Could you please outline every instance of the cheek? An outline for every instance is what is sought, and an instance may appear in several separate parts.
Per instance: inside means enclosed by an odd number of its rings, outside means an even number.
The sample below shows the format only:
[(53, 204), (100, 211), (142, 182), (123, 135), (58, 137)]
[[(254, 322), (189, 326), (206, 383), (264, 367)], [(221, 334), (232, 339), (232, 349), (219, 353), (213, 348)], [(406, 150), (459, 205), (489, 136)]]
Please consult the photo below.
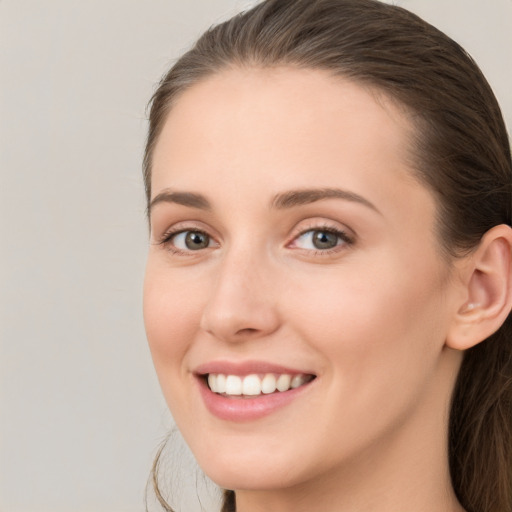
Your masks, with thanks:
[(144, 304), (143, 308), (146, 333), (154, 364), (161, 386), (168, 402), (171, 396), (170, 390), (175, 388), (175, 381), (186, 372), (185, 364), (187, 352), (198, 331), (201, 307), (200, 303), (201, 297), (193, 282), (183, 283), (173, 277), (172, 273), (159, 270), (157, 266), (150, 263), (147, 268), (144, 286)]
[(392, 432), (407, 418), (412, 416), (425, 396), (431, 393), (437, 382), (437, 367), (443, 344), (444, 323), (440, 284), (433, 284), (434, 273), (428, 282), (420, 285), (409, 275), (397, 280), (396, 276), (391, 280), (379, 271), (366, 271), (364, 275), (359, 272), (350, 272), (323, 278), (318, 275), (302, 288), (302, 293), (290, 296), (297, 335), (323, 356), (324, 408), (315, 418), (326, 418), (324, 440), (319, 440), (326, 455), (325, 464), (333, 464), (341, 457), (348, 457), (371, 439), (376, 439), (384, 432)]
[(444, 343), (445, 325), (442, 286), (439, 274), (434, 268), (428, 270), (428, 278), (416, 279), (417, 271), (412, 265), (408, 267), (395, 257), (388, 262), (382, 257), (380, 266), (363, 266), (358, 270), (349, 268), (323, 275), (316, 275), (311, 280), (303, 281), (302, 291), (289, 296), (294, 317), (304, 319), (300, 324), (301, 336), (329, 359), (329, 365), (337, 384), (342, 389), (359, 393), (373, 383), (396, 385), (396, 378), (407, 379), (411, 382), (432, 369)]

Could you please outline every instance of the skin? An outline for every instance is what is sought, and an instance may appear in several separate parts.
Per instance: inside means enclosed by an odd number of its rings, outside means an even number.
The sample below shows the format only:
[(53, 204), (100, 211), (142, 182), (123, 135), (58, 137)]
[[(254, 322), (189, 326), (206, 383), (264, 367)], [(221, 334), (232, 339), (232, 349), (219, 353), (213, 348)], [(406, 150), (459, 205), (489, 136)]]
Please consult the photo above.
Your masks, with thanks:
[[(147, 334), (159, 380), (173, 417), (204, 471), (220, 486), (236, 490), (238, 512), (268, 511), (381, 512), (462, 511), (450, 484), (446, 443), (449, 402), (462, 355), (445, 344), (465, 297), (464, 278), (467, 262), (449, 262), (441, 254), (435, 226), (435, 202), (430, 192), (414, 178), (407, 146), (412, 127), (398, 107), (358, 85), (318, 71), (279, 69), (234, 69), (217, 74), (189, 88), (172, 108), (153, 154), (152, 198), (166, 191), (199, 193), (209, 201), (211, 208), (160, 201), (150, 209), (151, 237), (144, 293), (144, 312)], [(213, 416), (202, 403), (194, 371), (199, 365), (218, 359), (230, 361), (262, 360), (316, 374), (316, 379), (297, 399), (269, 415), (250, 422), (229, 422)], [(274, 196), (290, 190), (336, 188), (358, 195), (373, 206), (344, 198), (329, 198), (287, 208), (271, 207)], [(210, 246), (200, 250), (188, 250), (181, 235), (160, 243), (170, 231), (201, 231), (210, 236)], [(332, 250), (318, 250), (308, 236), (315, 230), (340, 230), (347, 234)]]

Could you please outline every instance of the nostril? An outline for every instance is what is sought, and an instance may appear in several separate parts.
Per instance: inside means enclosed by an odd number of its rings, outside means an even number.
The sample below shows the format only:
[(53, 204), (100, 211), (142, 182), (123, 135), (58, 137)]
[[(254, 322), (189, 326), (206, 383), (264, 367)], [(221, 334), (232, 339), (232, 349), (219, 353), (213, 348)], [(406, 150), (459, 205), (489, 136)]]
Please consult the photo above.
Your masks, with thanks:
[(224, 288), (219, 290), (204, 307), (200, 322), (200, 328), (216, 338), (225, 341), (239, 342), (248, 339), (252, 340), (273, 333), (279, 326), (279, 319), (273, 301), (258, 299), (252, 294), (234, 294), (232, 287), (226, 284)]
[(247, 335), (248, 335), (259, 332), (258, 331), (258, 329), (252, 328), (245, 328), (238, 330), (236, 334)]

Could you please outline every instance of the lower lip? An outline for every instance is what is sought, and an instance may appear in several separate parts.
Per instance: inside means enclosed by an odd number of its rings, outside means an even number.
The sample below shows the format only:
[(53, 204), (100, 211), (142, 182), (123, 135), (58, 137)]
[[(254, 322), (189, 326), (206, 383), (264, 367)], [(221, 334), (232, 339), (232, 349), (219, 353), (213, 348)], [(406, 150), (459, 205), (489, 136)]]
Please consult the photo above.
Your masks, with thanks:
[(312, 381), (297, 388), (282, 392), (277, 392), (270, 394), (247, 398), (241, 397), (228, 397), (212, 392), (202, 378), (198, 378), (200, 392), (206, 406), (210, 413), (223, 420), (234, 422), (240, 422), (253, 421), (271, 414), (276, 411), (284, 407), (297, 398), (311, 386)]

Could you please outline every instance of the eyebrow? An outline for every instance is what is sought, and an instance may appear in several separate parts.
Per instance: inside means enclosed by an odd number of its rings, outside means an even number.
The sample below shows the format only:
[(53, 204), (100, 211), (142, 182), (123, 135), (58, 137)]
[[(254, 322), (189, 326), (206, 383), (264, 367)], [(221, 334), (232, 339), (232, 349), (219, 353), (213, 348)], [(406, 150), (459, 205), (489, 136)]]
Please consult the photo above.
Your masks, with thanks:
[[(336, 188), (314, 188), (312, 189), (301, 189), (284, 192), (276, 195), (271, 202), (271, 207), (277, 209), (287, 209), (302, 205), (310, 204), (322, 200), (334, 198), (358, 203), (371, 209), (378, 213), (381, 213), (371, 202), (356, 193)], [(148, 210), (150, 212), (155, 205), (161, 203), (172, 203), (208, 211), (212, 210), (212, 206), (206, 197), (198, 193), (173, 191), (169, 189), (165, 189), (153, 198), (150, 203)]]
[(334, 198), (344, 200), (361, 204), (373, 210), (378, 213), (380, 212), (375, 205), (363, 197), (353, 192), (348, 191), (336, 188), (323, 188), (315, 189), (305, 189), (293, 190), (282, 193), (275, 196), (272, 202), (272, 207), (279, 209), (287, 209), (302, 205), (313, 203), (322, 200)]
[(173, 191), (169, 189), (165, 189), (153, 198), (150, 203), (148, 209), (150, 213), (154, 206), (160, 203), (172, 203), (194, 208), (205, 210), (211, 210), (211, 204), (206, 198), (206, 197), (200, 194), (189, 192), (183, 192)]

